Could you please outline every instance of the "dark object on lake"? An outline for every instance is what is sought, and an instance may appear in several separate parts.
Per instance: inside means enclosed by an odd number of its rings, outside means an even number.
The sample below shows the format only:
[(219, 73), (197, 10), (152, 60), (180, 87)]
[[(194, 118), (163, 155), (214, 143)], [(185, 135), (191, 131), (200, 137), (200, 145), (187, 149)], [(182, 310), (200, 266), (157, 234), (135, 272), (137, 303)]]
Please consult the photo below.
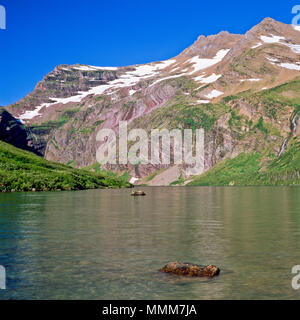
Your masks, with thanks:
[(163, 267), (160, 271), (162, 272), (175, 274), (180, 275), (195, 277), (213, 277), (219, 274), (220, 273), (220, 269), (213, 265), (203, 266), (199, 266), (201, 265), (187, 263), (169, 262), (168, 264)]
[(144, 196), (147, 194), (143, 191), (132, 191), (131, 196)]

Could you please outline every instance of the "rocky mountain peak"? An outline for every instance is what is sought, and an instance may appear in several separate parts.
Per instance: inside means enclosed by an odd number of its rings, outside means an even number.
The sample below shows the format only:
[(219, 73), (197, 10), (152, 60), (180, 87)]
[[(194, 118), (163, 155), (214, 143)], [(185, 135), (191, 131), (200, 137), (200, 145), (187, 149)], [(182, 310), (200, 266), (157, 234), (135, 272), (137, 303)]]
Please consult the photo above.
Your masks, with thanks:
[[(274, 133), (269, 137), (274, 143), (274, 154), (278, 153), (281, 139), (290, 129), (289, 118), (293, 109), (264, 101), (264, 93), (273, 88), (288, 83), (290, 87), (288, 96), (281, 98), (284, 103), (291, 96), (290, 102), (297, 101), (299, 93), (298, 82), (300, 67), (300, 55), (299, 31), (289, 25), (267, 18), (243, 35), (233, 34), (225, 31), (209, 36), (200, 35), (193, 44), (176, 57), (163, 61), (125, 67), (99, 67), (82, 64), (68, 65), (59, 65), (38, 84), (33, 92), (17, 103), (6, 108), (13, 117), (22, 121), (25, 126), (31, 128), (36, 136), (46, 144), (45, 155), (46, 159), (73, 164), (79, 168), (96, 164), (95, 156), (98, 145), (95, 141), (98, 130), (108, 128), (118, 131), (119, 121), (127, 121), (131, 128), (146, 128), (147, 132), (155, 128), (169, 128), (204, 127), (207, 138), (205, 168), (210, 169), (220, 160), (240, 153), (245, 148), (253, 151), (257, 146), (255, 139), (262, 140), (259, 131), (265, 134), (269, 130)], [(140, 166), (120, 166), (104, 168), (116, 171), (128, 171), (132, 176), (143, 178), (156, 170), (167, 169), (162, 174), (168, 175), (169, 183), (179, 178), (184, 167)], [(245, 96), (253, 97), (246, 102), (238, 97)], [(281, 125), (274, 121), (274, 117), (280, 118)], [(268, 127), (262, 127), (262, 121), (266, 122)], [(160, 184), (154, 178), (153, 183)]]
[(293, 32), (293, 27), (292, 29), (291, 25), (282, 23), (271, 18), (268, 17), (264, 19), (259, 23), (248, 31), (245, 36), (251, 36), (270, 35), (285, 36), (291, 32)]
[(217, 52), (222, 49), (227, 49), (232, 47), (237, 41), (241, 39), (242, 35), (235, 34), (231, 34), (226, 31), (222, 31), (215, 35), (206, 36), (200, 35), (196, 41), (189, 47), (180, 54), (179, 57), (192, 57), (197, 55), (201, 58), (210, 58), (216, 55)]

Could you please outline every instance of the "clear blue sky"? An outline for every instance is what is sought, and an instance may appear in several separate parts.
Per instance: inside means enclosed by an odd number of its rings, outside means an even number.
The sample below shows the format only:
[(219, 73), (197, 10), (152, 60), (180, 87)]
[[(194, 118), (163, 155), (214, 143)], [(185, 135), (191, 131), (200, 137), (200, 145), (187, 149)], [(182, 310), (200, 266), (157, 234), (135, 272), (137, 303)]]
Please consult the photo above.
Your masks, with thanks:
[(7, 30), (0, 30), (0, 105), (7, 105), (17, 101), (33, 89), (36, 84), (40, 80), (58, 64), (73, 64), (78, 63), (102, 66), (121, 66), (167, 59), (176, 55), (195, 41), (199, 34), (207, 35), (214, 34), (224, 30), (234, 33), (244, 33), (267, 16), (286, 23), (291, 23), (292, 17), (291, 9), (298, 2), (285, 0), (277, 1), (262, 0), (242, 1), (160, 0), (97, 0), (0, 0), (0, 5), (5, 6), (7, 15)]

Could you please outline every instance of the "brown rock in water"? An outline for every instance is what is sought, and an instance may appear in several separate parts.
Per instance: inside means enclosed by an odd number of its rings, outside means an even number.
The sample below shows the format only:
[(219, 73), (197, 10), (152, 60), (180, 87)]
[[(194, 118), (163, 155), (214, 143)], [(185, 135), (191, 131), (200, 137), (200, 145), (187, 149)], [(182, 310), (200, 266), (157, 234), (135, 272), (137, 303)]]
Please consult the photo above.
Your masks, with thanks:
[(202, 266), (195, 264), (185, 263), (171, 262), (166, 265), (160, 270), (162, 272), (175, 274), (180, 275), (196, 277), (213, 277), (219, 274), (220, 273), (220, 269), (213, 265), (203, 266)]
[(132, 191), (131, 196), (144, 196), (147, 194), (145, 192), (141, 191)]

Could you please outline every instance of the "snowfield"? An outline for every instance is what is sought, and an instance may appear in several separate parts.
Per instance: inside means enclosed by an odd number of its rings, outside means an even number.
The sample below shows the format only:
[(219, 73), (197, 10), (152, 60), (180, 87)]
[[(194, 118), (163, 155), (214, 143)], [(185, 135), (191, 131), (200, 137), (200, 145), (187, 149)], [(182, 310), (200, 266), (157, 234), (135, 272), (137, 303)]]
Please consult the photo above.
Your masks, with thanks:
[(267, 60), (271, 61), (272, 62), (278, 62), (279, 60), (275, 58), (268, 58), (267, 56)]
[(257, 79), (254, 78), (250, 79), (241, 79), (240, 82), (249, 82), (247, 81), (251, 82), (254, 82), (261, 81), (261, 79)]
[(194, 78), (195, 81), (199, 81), (199, 82), (207, 84), (212, 83), (216, 81), (221, 77), (223, 76), (221, 75), (216, 75), (214, 72), (213, 74), (205, 78), (202, 78), (205, 76), (201, 76), (195, 77)]
[(278, 65), (281, 66), (281, 67), (293, 70), (299, 70), (300, 72), (300, 65), (298, 65), (290, 63), (282, 63)]
[(20, 119), (22, 123), (23, 121), (24, 120), (29, 120), (35, 118), (35, 117), (40, 115), (39, 113), (42, 108), (47, 107), (53, 104), (51, 103), (45, 103), (37, 107), (33, 110), (28, 110), (23, 114), (20, 116), (19, 117), (19, 121)]
[(283, 37), (272, 35), (270, 36), (272, 37), (266, 36), (262, 36), (260, 37), (263, 42), (268, 43), (279, 43), (281, 39), (282, 40), (285, 40), (285, 38)]
[(300, 25), (293, 25), (293, 27), (295, 30), (300, 31)]
[(262, 43), (258, 43), (250, 48), (252, 48), (252, 49), (262, 46)]
[(116, 70), (119, 68), (117, 67), (104, 67), (88, 66), (77, 66), (79, 67), (74, 67), (72, 68), (77, 70), (84, 71), (89, 71), (106, 70)]
[(206, 98), (211, 99), (218, 97), (224, 94), (225, 93), (220, 91), (213, 89), (215, 90), (210, 91), (212, 92), (207, 95), (205, 95)]
[(287, 45), (289, 48), (290, 46), (290, 49), (294, 52), (298, 54), (299, 52), (300, 54), (300, 45), (288, 44), (284, 44)]
[(204, 104), (210, 103), (210, 101), (208, 100), (197, 100), (197, 103)]
[(288, 42), (283, 42), (280, 40), (286, 40), (286, 38), (278, 36), (272, 35), (270, 36), (272, 37), (264, 36), (259, 37), (266, 43), (276, 43), (284, 45), (289, 47), (292, 51), (296, 53), (300, 53), (300, 45), (287, 43)]
[(222, 50), (218, 51), (214, 58), (210, 59), (206, 58), (200, 58), (197, 56), (194, 57), (188, 60), (188, 62), (194, 64), (193, 68), (195, 69), (189, 74), (193, 74), (198, 71), (205, 69), (214, 65), (222, 61), (223, 59), (227, 54), (230, 50), (231, 49), (220, 49)]
[(132, 89), (130, 90), (129, 91), (129, 95), (131, 96), (135, 94), (136, 92), (137, 91)]

